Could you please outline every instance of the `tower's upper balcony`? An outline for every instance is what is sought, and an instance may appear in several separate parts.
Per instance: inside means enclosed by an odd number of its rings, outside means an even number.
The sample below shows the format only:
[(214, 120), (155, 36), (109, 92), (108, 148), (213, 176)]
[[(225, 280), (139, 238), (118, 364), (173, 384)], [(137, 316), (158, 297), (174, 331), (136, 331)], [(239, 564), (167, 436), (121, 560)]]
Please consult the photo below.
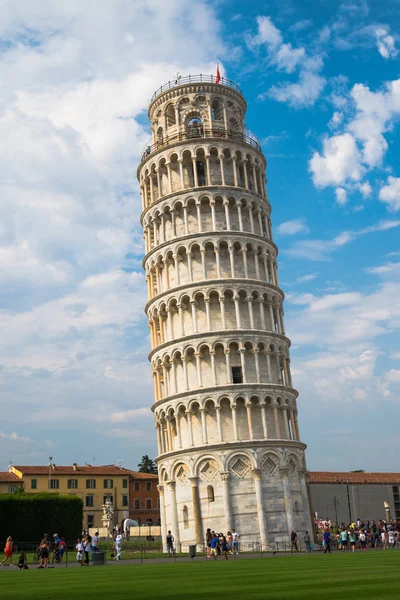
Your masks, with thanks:
[(200, 138), (225, 138), (240, 144), (246, 144), (261, 151), (260, 141), (246, 129), (245, 123), (246, 103), (238, 85), (223, 77), (217, 84), (215, 77), (211, 75), (190, 75), (186, 77), (178, 77), (159, 88), (153, 95), (148, 112), (151, 123), (152, 139), (146, 146), (142, 155), (142, 162), (154, 153), (169, 146), (188, 141), (195, 141)]

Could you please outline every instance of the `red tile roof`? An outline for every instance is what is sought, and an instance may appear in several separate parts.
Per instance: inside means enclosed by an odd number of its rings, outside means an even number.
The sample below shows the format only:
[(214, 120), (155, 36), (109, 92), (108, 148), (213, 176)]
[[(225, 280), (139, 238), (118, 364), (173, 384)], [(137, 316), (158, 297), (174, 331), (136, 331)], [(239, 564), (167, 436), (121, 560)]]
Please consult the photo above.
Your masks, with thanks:
[(17, 482), (21, 482), (22, 481), (18, 476), (13, 473), (7, 472), (0, 472), (0, 483), (4, 483), (13, 482), (11, 483)]
[(357, 484), (385, 484), (400, 485), (400, 473), (371, 473), (333, 472), (310, 472), (309, 477), (310, 484), (344, 484), (348, 483)]
[[(70, 475), (96, 475), (131, 476), (140, 479), (158, 479), (158, 476), (134, 471), (113, 465), (94, 466), (88, 465), (77, 465), (74, 469), (74, 465), (68, 466), (62, 466), (56, 465), (51, 470), (51, 474)], [(14, 468), (25, 475), (32, 475), (49, 474), (49, 466), (23, 466), (13, 465)]]

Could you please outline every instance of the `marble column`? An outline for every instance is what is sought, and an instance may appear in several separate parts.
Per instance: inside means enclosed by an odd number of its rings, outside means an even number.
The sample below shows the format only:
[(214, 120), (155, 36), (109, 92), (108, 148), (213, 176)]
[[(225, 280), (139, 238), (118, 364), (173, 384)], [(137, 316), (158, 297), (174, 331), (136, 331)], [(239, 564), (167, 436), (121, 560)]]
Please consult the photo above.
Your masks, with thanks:
[(199, 479), (198, 477), (190, 477), (189, 479), (191, 484), (192, 498), (193, 510), (194, 526), (195, 538), (195, 542), (199, 545), (203, 543), (203, 530), (201, 514), (201, 509), (200, 500), (199, 489), (198, 485)]
[(262, 546), (266, 546), (268, 542), (267, 535), (267, 529), (266, 516), (264, 511), (263, 494), (261, 476), (261, 469), (253, 469), (252, 472), (254, 482), (256, 497), (257, 511), (259, 524), (260, 536), (260, 541)]
[(161, 528), (161, 533), (163, 552), (167, 552), (166, 545), (167, 526), (166, 515), (165, 501), (164, 490), (164, 485), (158, 485), (157, 488), (159, 493), (160, 503)]
[(176, 481), (170, 481), (166, 483), (168, 485), (171, 504), (171, 532), (175, 540), (175, 547), (178, 552), (180, 551), (180, 540), (179, 525), (177, 505), (176, 496)]
[(233, 527), (232, 515), (230, 499), (229, 480), (230, 475), (229, 472), (221, 472), (221, 479), (223, 486), (223, 500), (224, 504), (225, 524), (225, 531), (231, 531)]

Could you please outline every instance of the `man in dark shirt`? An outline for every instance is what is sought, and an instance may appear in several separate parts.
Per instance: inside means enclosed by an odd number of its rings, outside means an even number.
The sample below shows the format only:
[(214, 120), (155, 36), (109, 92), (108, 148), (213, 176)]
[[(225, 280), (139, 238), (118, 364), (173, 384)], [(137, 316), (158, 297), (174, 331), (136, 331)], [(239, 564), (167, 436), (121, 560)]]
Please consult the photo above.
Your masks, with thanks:
[(298, 553), (297, 538), (297, 533), (293, 530), (292, 530), (290, 535), (291, 543), (291, 551), (293, 552), (294, 548)]
[(171, 557), (171, 553), (172, 555), (174, 552), (174, 546), (173, 548), (174, 538), (170, 530), (169, 529), (168, 534), (166, 537), (166, 540), (168, 556)]
[(327, 530), (325, 530), (323, 534), (323, 538), (325, 543), (325, 547), (324, 554), (328, 552), (331, 553), (330, 544), (330, 532), (327, 528)]

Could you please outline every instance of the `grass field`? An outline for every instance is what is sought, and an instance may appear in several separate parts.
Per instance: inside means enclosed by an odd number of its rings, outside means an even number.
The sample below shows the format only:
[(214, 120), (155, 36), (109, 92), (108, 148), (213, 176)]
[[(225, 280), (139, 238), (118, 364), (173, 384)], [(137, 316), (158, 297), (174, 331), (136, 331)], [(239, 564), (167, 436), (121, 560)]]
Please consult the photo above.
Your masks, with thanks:
[(18, 571), (4, 568), (0, 573), (1, 597), (7, 600), (23, 600), (72, 599), (76, 598), (112, 600), (121, 598), (179, 600), (208, 600), (212, 597), (243, 599), (294, 600), (302, 599), (347, 600), (369, 599), (398, 600), (400, 596), (400, 551), (377, 552), (371, 551), (364, 553), (282, 557), (208, 562), (203, 559), (197, 561), (181, 563), (105, 566), (105, 567)]

